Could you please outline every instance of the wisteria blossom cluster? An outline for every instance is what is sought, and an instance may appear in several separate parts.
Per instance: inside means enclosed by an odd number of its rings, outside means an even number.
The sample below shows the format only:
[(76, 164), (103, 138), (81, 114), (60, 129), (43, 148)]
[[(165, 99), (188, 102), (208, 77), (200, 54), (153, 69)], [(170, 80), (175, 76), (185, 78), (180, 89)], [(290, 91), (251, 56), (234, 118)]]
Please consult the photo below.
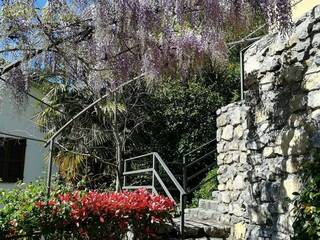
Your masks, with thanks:
[(175, 207), (175, 202), (166, 197), (154, 195), (143, 189), (132, 192), (111, 193), (87, 192), (81, 192), (66, 193), (48, 201), (39, 202), (35, 203), (39, 218), (40, 229), (42, 233), (48, 236), (61, 237), (72, 236), (78, 239), (120, 239), (130, 231), (138, 239), (152, 239), (157, 228), (166, 221), (170, 221)]
[[(115, 77), (122, 79), (127, 79), (135, 73), (147, 72), (150, 77), (157, 78), (161, 77), (170, 78), (186, 78), (200, 70), (207, 64), (211, 64), (215, 62), (223, 62), (227, 60), (227, 48), (225, 40), (225, 32), (238, 27), (245, 29), (254, 15), (260, 15), (271, 26), (276, 26), (280, 29), (289, 28), (291, 17), (291, 6), (288, 0), (199, 0), (195, 1), (175, 0), (158, 1), (148, 0), (139, 0), (105, 1), (101, 0), (96, 2), (96, 27), (97, 31), (96, 40), (99, 44), (98, 52), (104, 56), (97, 61), (106, 66), (113, 61), (112, 72)], [(119, 51), (123, 54), (118, 55)], [(113, 24), (105, 24), (111, 22)]]
[[(7, 49), (1, 49), (1, 53), (7, 59), (14, 60), (18, 58), (25, 57), (23, 64), (17, 64), (12, 68), (21, 68), (20, 77), (21, 81), (39, 79), (39, 75), (52, 77), (74, 82), (81, 81), (90, 86), (107, 87), (113, 87), (144, 72), (150, 79), (169, 78), (186, 78), (209, 64), (227, 59), (226, 32), (239, 26), (244, 30), (250, 21), (256, 21), (257, 15), (267, 22), (269, 26), (277, 26), (281, 29), (289, 28), (291, 17), (291, 0), (197, 0), (193, 1), (177, 0), (96, 0), (51, 0), (43, 7), (39, 9), (32, 1), (26, 0), (5, 1), (0, 17), (1, 35), (2, 46)], [(13, 85), (18, 83), (12, 80)]]

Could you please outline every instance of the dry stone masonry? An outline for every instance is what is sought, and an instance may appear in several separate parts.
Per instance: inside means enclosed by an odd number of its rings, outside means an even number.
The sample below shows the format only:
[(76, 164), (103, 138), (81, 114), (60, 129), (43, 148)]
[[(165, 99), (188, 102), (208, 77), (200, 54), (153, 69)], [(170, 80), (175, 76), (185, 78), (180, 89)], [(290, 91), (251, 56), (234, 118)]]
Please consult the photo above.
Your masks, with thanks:
[(222, 223), (231, 225), (231, 234), (230, 239), (279, 239), (287, 240), (292, 235), (293, 205), (290, 201), (294, 198), (294, 192), (298, 192), (301, 188), (299, 173), (301, 164), (311, 159), (311, 148), (320, 147), (320, 6), (317, 6), (298, 21), (289, 36), (281, 37), (277, 34), (268, 35), (254, 44), (247, 50), (245, 58), (245, 101), (228, 105), (218, 110), (217, 126), (218, 154), (218, 191), (213, 194), (220, 213), (215, 215), (216, 220)]

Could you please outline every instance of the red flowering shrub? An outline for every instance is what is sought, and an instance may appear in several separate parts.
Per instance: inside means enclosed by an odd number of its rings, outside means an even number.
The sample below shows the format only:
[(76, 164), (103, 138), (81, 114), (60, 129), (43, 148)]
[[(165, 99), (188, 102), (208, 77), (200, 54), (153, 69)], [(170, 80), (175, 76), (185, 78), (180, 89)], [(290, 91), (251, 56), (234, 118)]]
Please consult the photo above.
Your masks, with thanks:
[(50, 238), (59, 239), (71, 237), (78, 239), (122, 239), (125, 234), (130, 232), (134, 235), (136, 239), (148, 239), (153, 238), (155, 230), (162, 223), (171, 219), (175, 204), (172, 200), (166, 197), (154, 195), (143, 189), (132, 192), (110, 193), (88, 192), (77, 192), (60, 195), (53, 199), (47, 202), (36, 202), (36, 208), (40, 221), (40, 229), (42, 233)]

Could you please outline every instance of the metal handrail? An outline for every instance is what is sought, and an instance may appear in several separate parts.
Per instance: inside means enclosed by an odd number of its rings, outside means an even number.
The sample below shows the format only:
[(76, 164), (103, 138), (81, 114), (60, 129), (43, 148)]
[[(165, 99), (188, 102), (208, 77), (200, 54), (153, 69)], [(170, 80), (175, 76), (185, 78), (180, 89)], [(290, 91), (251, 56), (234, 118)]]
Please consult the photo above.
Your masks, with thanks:
[[(196, 186), (191, 188), (190, 190), (188, 187), (188, 181), (191, 180), (196, 177), (205, 172), (210, 170), (215, 164), (215, 162), (210, 164), (205, 164), (201, 169), (196, 172), (193, 172), (192, 176), (188, 177), (188, 173), (187, 172), (189, 167), (190, 167), (197, 163), (203, 162), (209, 156), (215, 153), (216, 149), (206, 153), (200, 157), (197, 158), (190, 161), (186, 161), (187, 157), (212, 143), (216, 141), (216, 139), (213, 139), (191, 151), (187, 153), (183, 156), (183, 165), (182, 169), (183, 175), (183, 187), (187, 193), (187, 194), (191, 194), (192, 193), (197, 189), (205, 183), (203, 182), (202, 182)], [(211, 180), (212, 178), (208, 179)]]
[(200, 149), (201, 149), (206, 146), (210, 144), (211, 143), (216, 141), (216, 139), (212, 139), (214, 140), (211, 140), (200, 146), (185, 154), (184, 154), (183, 158), (184, 156), (184, 158)]
[(193, 161), (189, 163), (185, 163), (186, 165), (184, 166), (188, 167), (192, 166), (197, 163), (200, 162), (208, 156), (209, 156), (215, 152), (215, 150), (213, 150), (205, 154), (199, 158), (195, 160), (193, 160)]
[[(174, 200), (169, 190), (161, 178), (157, 170), (157, 163), (159, 163), (164, 170), (166, 174), (170, 179), (179, 191), (180, 195), (180, 208), (179, 206), (181, 220), (180, 229), (181, 239), (184, 239), (184, 224), (185, 226), (184, 215), (185, 207), (186, 203), (185, 198), (187, 194), (185, 190), (178, 181), (166, 164), (157, 152), (153, 152), (138, 156), (124, 160), (123, 187), (125, 189), (134, 189), (146, 186), (127, 186), (127, 177), (134, 175), (139, 175), (143, 173), (152, 173), (152, 185), (146, 187), (152, 190), (153, 193), (158, 194), (155, 185), (157, 180), (159, 182), (162, 188), (168, 197)], [(148, 168), (136, 170), (127, 171), (127, 164), (131, 161), (143, 158), (148, 156), (152, 156), (152, 168)]]

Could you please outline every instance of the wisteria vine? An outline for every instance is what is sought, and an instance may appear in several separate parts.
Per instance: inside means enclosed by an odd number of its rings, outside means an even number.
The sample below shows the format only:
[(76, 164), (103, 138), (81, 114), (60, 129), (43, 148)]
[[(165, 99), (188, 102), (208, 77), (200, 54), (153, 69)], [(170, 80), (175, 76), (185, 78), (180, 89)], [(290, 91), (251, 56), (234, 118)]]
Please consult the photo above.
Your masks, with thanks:
[[(19, 0), (15, 1), (3, 1), (4, 6), (1, 15), (1, 40), (6, 49), (2, 50), (2, 57), (7, 63), (22, 56), (27, 57), (34, 49), (45, 48), (44, 53), (23, 62), (23, 68), (28, 70), (21, 72), (20, 77), (15, 74), (15, 79), (39, 79), (41, 75), (64, 79), (72, 82), (81, 81), (88, 85), (100, 88), (104, 86), (111, 87), (142, 73), (147, 73), (147, 79), (176, 78), (185, 79), (200, 70), (208, 64), (227, 61), (227, 49), (225, 41), (225, 33), (231, 25), (245, 25), (249, 15), (259, 15), (271, 26), (275, 26), (282, 30), (290, 27), (291, 17), (291, 6), (289, 0), (141, 0), (75, 0), (71, 1), (61, 0), (48, 0), (46, 5), (42, 8), (36, 8), (35, 1)], [(82, 33), (86, 29), (92, 29), (92, 33), (86, 35)], [(32, 78), (24, 78), (21, 74), (33, 74)]]

